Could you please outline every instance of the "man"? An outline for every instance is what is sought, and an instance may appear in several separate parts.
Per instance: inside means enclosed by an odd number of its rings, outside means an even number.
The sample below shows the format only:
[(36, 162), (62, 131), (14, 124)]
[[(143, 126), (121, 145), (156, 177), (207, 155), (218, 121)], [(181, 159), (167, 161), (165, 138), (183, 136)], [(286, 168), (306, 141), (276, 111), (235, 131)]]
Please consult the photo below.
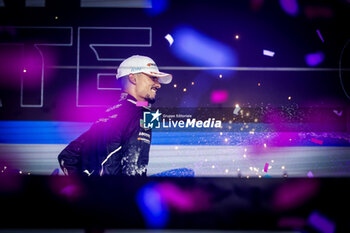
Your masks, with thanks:
[(172, 75), (160, 72), (156, 64), (150, 57), (135, 55), (128, 58), (121, 63), (118, 69), (116, 78), (121, 82), (123, 92), (117, 104), (107, 109), (105, 115), (92, 125), (90, 129), (68, 145), (59, 155), (58, 158), (61, 168), (66, 175), (76, 174), (97, 175), (107, 175), (146, 176), (151, 138), (151, 130), (142, 128), (143, 111), (150, 111), (149, 107), (143, 106), (145, 102), (154, 103), (158, 89), (161, 88), (161, 84), (166, 84), (170, 83), (172, 79)]

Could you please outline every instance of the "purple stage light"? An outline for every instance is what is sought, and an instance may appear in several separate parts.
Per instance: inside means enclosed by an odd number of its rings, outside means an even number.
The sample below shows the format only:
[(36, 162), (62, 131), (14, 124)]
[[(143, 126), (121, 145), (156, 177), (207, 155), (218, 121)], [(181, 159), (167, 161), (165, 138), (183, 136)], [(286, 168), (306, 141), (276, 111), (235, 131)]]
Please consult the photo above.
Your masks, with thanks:
[(324, 61), (325, 57), (324, 53), (320, 51), (319, 52), (307, 54), (305, 57), (305, 61), (308, 66), (316, 66), (320, 64)]
[(211, 94), (211, 102), (217, 104), (223, 103), (227, 101), (228, 97), (228, 92), (225, 90), (214, 90)]
[(294, 16), (296, 16), (299, 12), (299, 8), (297, 0), (279, 0), (281, 8), (289, 15)]

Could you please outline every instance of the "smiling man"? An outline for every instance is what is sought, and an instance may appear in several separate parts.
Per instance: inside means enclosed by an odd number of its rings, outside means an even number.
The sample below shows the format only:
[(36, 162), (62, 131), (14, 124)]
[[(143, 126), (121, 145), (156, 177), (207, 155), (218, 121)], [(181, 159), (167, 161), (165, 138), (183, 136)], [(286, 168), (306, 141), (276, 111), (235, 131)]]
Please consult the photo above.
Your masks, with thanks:
[(118, 68), (116, 77), (121, 83), (123, 92), (117, 104), (107, 109), (105, 115), (93, 124), (89, 130), (73, 141), (59, 154), (58, 158), (61, 168), (66, 175), (78, 174), (93, 175), (146, 176), (151, 139), (151, 129), (144, 129), (142, 123), (144, 111), (150, 111), (149, 105), (144, 103), (154, 103), (157, 95), (157, 90), (161, 88), (161, 84), (166, 84), (170, 83), (172, 79), (172, 75), (165, 73), (159, 71), (157, 66), (151, 58), (145, 56), (135, 55), (124, 60)]

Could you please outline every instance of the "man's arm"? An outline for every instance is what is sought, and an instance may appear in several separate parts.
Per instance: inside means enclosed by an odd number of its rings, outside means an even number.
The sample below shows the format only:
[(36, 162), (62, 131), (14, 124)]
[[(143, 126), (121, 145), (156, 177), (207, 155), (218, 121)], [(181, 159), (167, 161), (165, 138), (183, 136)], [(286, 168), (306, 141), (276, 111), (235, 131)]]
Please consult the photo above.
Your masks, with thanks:
[(81, 169), (82, 161), (81, 161), (83, 146), (85, 142), (86, 133), (84, 133), (78, 138), (70, 143), (58, 156), (58, 160), (61, 168), (65, 175), (80, 174), (82, 173)]

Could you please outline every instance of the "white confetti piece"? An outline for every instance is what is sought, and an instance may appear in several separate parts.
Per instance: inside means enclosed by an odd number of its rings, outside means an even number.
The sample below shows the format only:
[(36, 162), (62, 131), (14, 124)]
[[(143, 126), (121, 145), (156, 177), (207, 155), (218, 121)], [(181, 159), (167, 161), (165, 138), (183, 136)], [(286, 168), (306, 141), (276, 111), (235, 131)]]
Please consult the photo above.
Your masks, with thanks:
[(263, 55), (267, 56), (272, 57), (275, 55), (275, 52), (267, 50), (263, 50)]
[(169, 34), (168, 33), (165, 37), (165, 39), (169, 42), (169, 46), (171, 46), (172, 45), (174, 41), (173, 37)]
[(342, 116), (343, 111), (341, 111), (333, 110), (334, 113), (338, 116)]
[(240, 105), (236, 105), (234, 110), (233, 113), (233, 114), (238, 115), (240, 110), (242, 109), (238, 106)]

